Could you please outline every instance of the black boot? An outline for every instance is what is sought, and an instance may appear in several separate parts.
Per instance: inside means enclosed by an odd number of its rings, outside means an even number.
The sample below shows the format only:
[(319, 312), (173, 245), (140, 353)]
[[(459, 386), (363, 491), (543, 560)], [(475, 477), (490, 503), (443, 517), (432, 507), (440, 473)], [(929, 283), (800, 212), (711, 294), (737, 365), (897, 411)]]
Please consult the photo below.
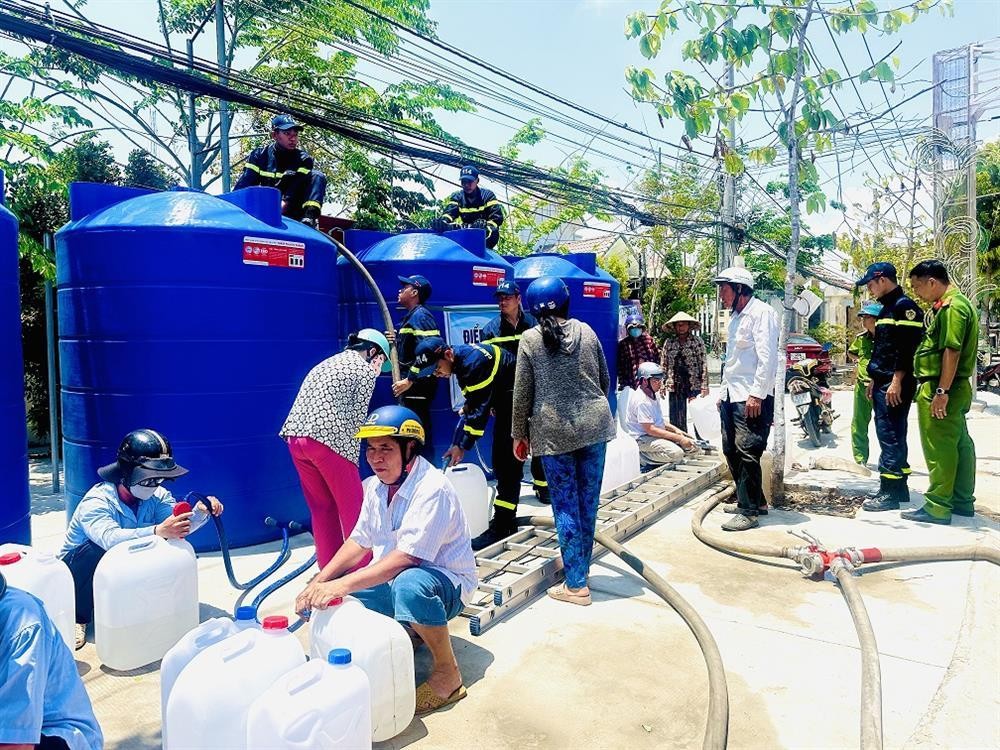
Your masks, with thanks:
[(908, 486), (908, 477), (904, 475), (903, 479), (899, 481), (897, 489), (897, 502), (902, 503), (910, 503), (910, 496)]
[(303, 218), (302, 218), (301, 223), (314, 229), (318, 229), (320, 210), (311, 206), (305, 209)]
[(495, 507), (493, 517), (487, 530), (472, 540), (471, 545), (473, 551), (479, 551), (512, 535), (517, 531), (516, 518), (516, 511), (505, 508)]
[(869, 512), (881, 512), (899, 509), (899, 499), (900, 493), (898, 485), (902, 480), (894, 479), (889, 479), (880, 477), (880, 492), (873, 498), (867, 500), (862, 503), (862, 509)]
[(535, 484), (534, 487), (534, 492), (539, 502), (546, 505), (550, 505), (551, 501), (548, 487)]

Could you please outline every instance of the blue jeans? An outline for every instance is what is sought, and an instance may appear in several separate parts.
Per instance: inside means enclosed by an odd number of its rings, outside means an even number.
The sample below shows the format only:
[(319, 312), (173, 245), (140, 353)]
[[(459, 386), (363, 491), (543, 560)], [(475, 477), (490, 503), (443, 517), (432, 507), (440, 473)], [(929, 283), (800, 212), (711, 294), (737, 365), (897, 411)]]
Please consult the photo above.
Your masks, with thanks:
[(597, 510), (604, 469), (606, 443), (599, 442), (569, 453), (541, 457), (548, 486), (563, 561), (566, 585), (573, 589), (586, 587), (594, 543)]
[(392, 581), (352, 593), (367, 608), (403, 623), (414, 623), (425, 626), (443, 626), (462, 611), (461, 588), (453, 584), (447, 576), (438, 569), (425, 567), (410, 567), (398, 574)]
[(908, 413), (916, 391), (916, 380), (911, 376), (906, 376), (901, 385), (901, 403), (894, 407), (887, 403), (887, 392), (891, 381), (875, 381), (872, 390), (872, 398), (876, 432), (881, 450), (878, 469), (882, 478), (892, 480), (905, 480), (911, 472), (908, 462), (908, 448), (907, 439), (908, 425), (907, 421)]

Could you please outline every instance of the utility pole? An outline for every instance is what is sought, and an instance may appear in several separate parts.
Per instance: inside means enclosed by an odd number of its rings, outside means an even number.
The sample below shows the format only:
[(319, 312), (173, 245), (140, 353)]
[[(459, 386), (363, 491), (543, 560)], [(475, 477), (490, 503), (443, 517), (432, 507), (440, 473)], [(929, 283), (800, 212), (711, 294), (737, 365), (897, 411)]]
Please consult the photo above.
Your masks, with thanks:
[[(735, 226), (736, 214), (735, 176), (724, 171), (724, 184), (722, 208), (723, 229), (722, 238), (722, 252), (720, 256), (720, 268), (727, 268), (733, 265), (733, 260), (736, 255), (737, 247)], [(728, 133), (726, 144), (728, 151), (736, 151), (736, 119), (730, 119), (727, 124)], [(730, 91), (735, 87), (735, 71), (732, 63), (727, 63), (726, 70), (726, 85)], [(727, 21), (727, 27), (732, 29), (733, 22), (731, 18)]]
[[(971, 226), (977, 226), (976, 184), (977, 150), (975, 126), (979, 115), (975, 107), (978, 87), (976, 71), (978, 47), (971, 43), (968, 47), (968, 77), (967, 116), (966, 120), (970, 151), (967, 168), (967, 214)], [(973, 232), (969, 242), (968, 275), (968, 296), (975, 307), (977, 294), (978, 232)], [(975, 381), (973, 377), (973, 393), (975, 393)]]
[[(228, 101), (220, 98), (220, 155), (222, 188), (223, 192), (229, 192), (231, 188), (229, 141), (230, 118)], [(225, 21), (223, 0), (215, 0), (215, 19), (217, 54), (219, 73), (219, 80), (222, 85), (228, 85), (226, 74), (228, 66), (225, 44)]]
[[(201, 190), (201, 165), (200, 144), (198, 140), (196, 129), (196, 105), (194, 93), (188, 93), (188, 142), (190, 154), (190, 173), (189, 186), (195, 190)], [(188, 39), (186, 43), (189, 72), (193, 73), (194, 61), (193, 45), (194, 37)]]

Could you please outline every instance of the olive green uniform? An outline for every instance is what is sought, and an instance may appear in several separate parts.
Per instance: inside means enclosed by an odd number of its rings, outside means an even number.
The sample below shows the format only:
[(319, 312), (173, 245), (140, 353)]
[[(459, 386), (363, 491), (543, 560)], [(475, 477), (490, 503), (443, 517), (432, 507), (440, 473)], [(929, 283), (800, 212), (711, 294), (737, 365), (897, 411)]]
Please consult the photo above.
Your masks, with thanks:
[(867, 463), (869, 456), (869, 427), (872, 416), (872, 401), (868, 397), (866, 391), (871, 379), (866, 370), (871, 357), (874, 341), (872, 335), (865, 331), (856, 337), (847, 352), (857, 358), (857, 376), (854, 388), (854, 401), (851, 431), (854, 460), (859, 464), (863, 465)]
[[(914, 356), (914, 374), (919, 383), (916, 399), (921, 441), (930, 479), (924, 509), (929, 515), (942, 519), (950, 519), (953, 511), (967, 516), (973, 513), (975, 481), (975, 448), (967, 428), (966, 419), (973, 397), (970, 379), (975, 372), (978, 332), (978, 316), (970, 301), (952, 285), (926, 316), (926, 332)], [(944, 349), (959, 351), (957, 370), (949, 392), (945, 418), (937, 419), (932, 416), (931, 405), (941, 372)]]

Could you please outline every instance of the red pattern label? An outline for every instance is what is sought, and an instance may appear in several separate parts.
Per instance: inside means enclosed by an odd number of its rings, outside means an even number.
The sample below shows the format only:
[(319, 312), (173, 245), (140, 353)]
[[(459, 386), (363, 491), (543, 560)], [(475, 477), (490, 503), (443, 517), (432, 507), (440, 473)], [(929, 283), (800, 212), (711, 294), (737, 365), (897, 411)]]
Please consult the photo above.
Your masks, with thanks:
[(472, 285), (478, 286), (496, 287), (498, 283), (504, 279), (506, 275), (504, 270), (500, 268), (476, 266), (472, 268)]
[(610, 299), (611, 295), (611, 284), (606, 282), (599, 282), (585, 281), (583, 284), (582, 296), (585, 298)]
[(301, 269), (305, 268), (305, 243), (271, 238), (243, 237), (243, 263), (247, 265), (253, 265), (269, 267)]

